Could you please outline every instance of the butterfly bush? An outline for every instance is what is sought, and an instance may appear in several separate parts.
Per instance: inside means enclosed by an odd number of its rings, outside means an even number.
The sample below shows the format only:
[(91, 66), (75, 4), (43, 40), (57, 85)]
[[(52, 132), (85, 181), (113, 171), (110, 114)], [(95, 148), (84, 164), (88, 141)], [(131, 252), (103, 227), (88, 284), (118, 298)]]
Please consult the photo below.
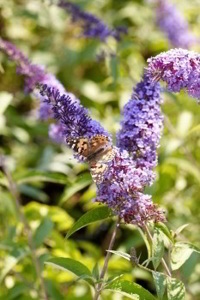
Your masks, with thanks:
[[(136, 224), (142, 227), (147, 221), (163, 221), (165, 218), (163, 212), (156, 207), (152, 201), (151, 196), (144, 194), (145, 186), (149, 185), (152, 180), (152, 168), (156, 163), (156, 154), (152, 152), (157, 150), (159, 133), (152, 134), (152, 131), (162, 127), (161, 122), (160, 112), (157, 106), (160, 102), (159, 94), (160, 90), (158, 84), (150, 85), (148, 77), (145, 75), (143, 81), (137, 85), (135, 92), (138, 97), (130, 100), (124, 110), (124, 119), (122, 122), (122, 128), (118, 135), (118, 139), (119, 147), (113, 147), (115, 151), (115, 157), (108, 164), (108, 168), (104, 175), (103, 181), (97, 185), (97, 192), (96, 201), (106, 204), (121, 218), (126, 222)], [(74, 95), (62, 90), (59, 84), (55, 85), (56, 80), (50, 80), (54, 76), (44, 72), (44, 69), (34, 65), (34, 73), (32, 70), (32, 65), (20, 51), (10, 43), (1, 40), (0, 47), (9, 57), (17, 63), (21, 70), (20, 74), (25, 75), (26, 82), (32, 82), (28, 91), (34, 91), (34, 92), (50, 113), (51, 117), (56, 120), (56, 124), (52, 124), (50, 127), (49, 135), (56, 138), (58, 142), (71, 138), (76, 138), (85, 137), (90, 138), (98, 134), (108, 136), (111, 143), (110, 134), (96, 121), (91, 118), (86, 108), (83, 107)], [(152, 125), (155, 115), (159, 116), (158, 120), (158, 126)], [(151, 146), (144, 151), (143, 136), (145, 143), (151, 142)], [(128, 106), (133, 112), (133, 114), (125, 115)], [(132, 139), (136, 138), (137, 149), (133, 146)], [(134, 109), (139, 118), (133, 117)], [(81, 162), (81, 159), (76, 152), (76, 156)], [(155, 106), (155, 114), (153, 114), (153, 106)], [(137, 135), (137, 127), (141, 134)], [(145, 166), (145, 160), (147, 156), (148, 160)], [(149, 122), (144, 118), (150, 118)], [(131, 137), (130, 133), (132, 129), (133, 133)], [(152, 155), (152, 162), (149, 160)], [(39, 73), (35, 73), (36, 68)], [(128, 150), (132, 154), (129, 156)], [(33, 88), (37, 85), (37, 89)], [(133, 101), (137, 102), (137, 106)], [(149, 114), (146, 113), (150, 109)]]
[(158, 80), (163, 80), (167, 85), (168, 90), (174, 92), (178, 92), (182, 89), (185, 89), (189, 95), (200, 100), (200, 56), (197, 52), (190, 51), (183, 49), (174, 49), (164, 52), (147, 60), (148, 64), (147, 72), (150, 77), (153, 81)]
[(153, 83), (145, 73), (141, 82), (137, 84), (136, 88), (134, 88), (131, 98), (124, 108), (123, 113), (123, 118), (121, 122), (121, 129), (117, 135), (117, 144), (120, 148), (128, 151), (134, 160), (137, 167), (148, 170), (149, 178), (149, 184), (151, 184), (154, 178), (153, 168), (157, 165), (157, 153), (156, 149), (158, 148), (163, 128), (163, 117), (160, 106), (162, 101), (160, 95), (161, 89), (159, 83)]
[[(164, 213), (156, 208), (152, 201), (151, 196), (143, 194), (145, 186), (149, 185), (151, 176), (152, 174), (150, 170), (137, 166), (135, 161), (131, 158), (126, 150), (115, 147), (115, 158), (109, 162), (109, 167), (104, 176), (104, 179), (102, 183), (98, 184), (96, 201), (107, 204), (113, 211), (127, 222), (143, 226), (148, 220), (159, 221), (164, 221)], [(67, 139), (70, 137), (91, 137), (97, 134), (106, 134), (100, 124), (89, 118), (86, 109), (80, 105), (71, 102), (69, 96), (64, 94), (62, 96), (59, 91), (45, 85), (44, 85), (40, 87), (41, 96), (47, 96), (45, 100), (52, 108), (55, 118), (64, 125), (64, 133)]]
[(107, 26), (103, 21), (92, 14), (81, 10), (79, 6), (69, 1), (59, 0), (61, 1), (58, 1), (57, 5), (62, 8), (66, 11), (71, 15), (72, 22), (75, 23), (80, 22), (83, 33), (81, 34), (85, 37), (92, 38), (98, 38), (102, 41), (104, 41), (110, 36), (114, 37), (116, 40), (120, 40), (122, 34), (126, 34), (127, 33), (127, 29), (125, 27), (121, 26), (112, 29)]
[(172, 45), (172, 46), (177, 47), (190, 48), (191, 45), (195, 42), (195, 38), (194, 37), (189, 30), (188, 25), (188, 24), (184, 18), (174, 4), (170, 3), (170, 1), (166, 0), (160, 0), (158, 1), (157, 2), (156, 11), (157, 23), (163, 32), (165, 33), (169, 40)]

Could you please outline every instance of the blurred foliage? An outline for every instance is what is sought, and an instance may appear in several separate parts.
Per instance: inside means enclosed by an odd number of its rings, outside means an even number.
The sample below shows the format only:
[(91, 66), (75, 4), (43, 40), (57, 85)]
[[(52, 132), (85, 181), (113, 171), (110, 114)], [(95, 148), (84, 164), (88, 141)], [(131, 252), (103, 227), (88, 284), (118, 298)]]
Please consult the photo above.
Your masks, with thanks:
[[(99, 221), (81, 229), (68, 239), (64, 237), (75, 221), (88, 211), (99, 206), (91, 200), (95, 197), (95, 187), (87, 170), (87, 166), (79, 164), (73, 159), (71, 151), (62, 145), (57, 145), (48, 139), (48, 124), (36, 119), (35, 112), (38, 102), (30, 96), (23, 93), (23, 78), (15, 73), (15, 65), (0, 52), (0, 138), (1, 152), (6, 156), (8, 167), (19, 189), (22, 202), (22, 208), (31, 229), (41, 267), (44, 271), (45, 284), (51, 299), (92, 299), (91, 289), (82, 280), (75, 284), (76, 278), (74, 274), (57, 269), (43, 263), (53, 256), (70, 258), (85, 264), (91, 272), (97, 261), (102, 266), (105, 252), (107, 248), (112, 226), (112, 219)], [(44, 65), (48, 71), (54, 73), (67, 89), (75, 94), (90, 111), (92, 116), (103, 124), (114, 136), (119, 127), (120, 111), (130, 97), (132, 88), (140, 79), (146, 59), (170, 48), (169, 44), (164, 35), (156, 26), (153, 6), (150, 1), (132, 0), (91, 0), (75, 1), (85, 9), (99, 16), (109, 25), (127, 25), (129, 34), (119, 44), (110, 39), (107, 44), (102, 44), (98, 41), (78, 38), (79, 28), (72, 24), (68, 15), (49, 1), (0, 0), (0, 35), (4, 38), (10, 40), (26, 53), (33, 62)], [(169, 227), (173, 230), (184, 224), (189, 224), (181, 233), (181, 239), (200, 247), (199, 232), (200, 207), (199, 203), (200, 185), (200, 129), (199, 125), (200, 107), (184, 93), (174, 95), (164, 91), (163, 96), (164, 100), (163, 109), (165, 116), (165, 128), (159, 151), (159, 164), (157, 168), (157, 180), (148, 192), (152, 194), (154, 201), (166, 210)], [(12, 196), (7, 188), (9, 184), (0, 172), (0, 271), (0, 300), (18, 299), (22, 300), (41, 299), (38, 293), (38, 280), (27, 242), (27, 236), (16, 210)], [(123, 274), (123, 279), (136, 282), (156, 295), (152, 275), (144, 270), (134, 267), (121, 257), (113, 255), (109, 264), (109, 275), (116, 276)], [(187, 293), (186, 300), (200, 300), (200, 259), (194, 252), (176, 275), (185, 283)], [(119, 230), (115, 249), (129, 253), (134, 246), (144, 261), (147, 257), (146, 245), (136, 227), (123, 225)], [(194, 34), (199, 34), (200, 18), (199, 0), (181, 0), (176, 4), (188, 21)], [(128, 297), (106, 291), (102, 299), (128, 299)], [(115, 57), (108, 55), (103, 61), (96, 58), (103, 51), (116, 53)], [(194, 48), (197, 52), (200, 48), (197, 43)]]

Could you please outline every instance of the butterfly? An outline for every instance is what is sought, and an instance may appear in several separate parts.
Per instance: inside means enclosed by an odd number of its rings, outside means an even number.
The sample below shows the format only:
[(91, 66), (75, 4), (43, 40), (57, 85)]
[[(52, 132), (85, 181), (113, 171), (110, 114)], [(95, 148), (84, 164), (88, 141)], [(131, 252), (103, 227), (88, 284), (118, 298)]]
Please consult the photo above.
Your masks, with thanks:
[(108, 167), (108, 162), (110, 162), (115, 156), (115, 150), (112, 145), (107, 136), (99, 134), (89, 138), (85, 137), (69, 138), (66, 141), (69, 147), (73, 149), (78, 155), (78, 156), (89, 164), (91, 174), (93, 179), (95, 183), (100, 184), (104, 179), (105, 172), (107, 171)]

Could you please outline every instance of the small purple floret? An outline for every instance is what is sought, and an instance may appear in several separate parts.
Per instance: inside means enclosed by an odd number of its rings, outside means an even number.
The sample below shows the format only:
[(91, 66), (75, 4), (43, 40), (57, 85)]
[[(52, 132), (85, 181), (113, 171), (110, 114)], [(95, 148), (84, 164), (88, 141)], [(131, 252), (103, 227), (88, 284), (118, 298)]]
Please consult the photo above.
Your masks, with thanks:
[(133, 91), (131, 98), (124, 108), (123, 113), (123, 118), (121, 122), (121, 129), (117, 135), (117, 144), (120, 148), (128, 151), (134, 160), (137, 167), (144, 169), (149, 170), (149, 185), (155, 177), (152, 170), (157, 164), (157, 150), (161, 136), (163, 127), (163, 117), (160, 106), (161, 104), (161, 98), (160, 93), (161, 91), (159, 83), (152, 83), (148, 76), (144, 74), (143, 80), (139, 83)]
[(200, 100), (200, 54), (195, 52), (182, 49), (173, 49), (166, 52), (164, 52), (152, 58), (148, 59), (148, 67), (147, 71), (149, 76), (153, 80), (162, 80), (167, 83), (167, 87), (169, 91), (175, 92), (179, 92), (181, 89), (185, 89), (189, 95)]
[(116, 148), (116, 156), (109, 165), (109, 168), (105, 175), (105, 179), (98, 187), (96, 201), (105, 203), (118, 215), (122, 218), (128, 223), (138, 224), (136, 225), (142, 226), (148, 221), (163, 221), (165, 218), (163, 213), (156, 208), (152, 201), (151, 196), (143, 194), (144, 187), (148, 184), (149, 180), (149, 175), (146, 171), (136, 167), (134, 160), (130, 158), (127, 151), (121, 151)]
[(57, 89), (50, 87), (46, 85), (40, 85), (40, 93), (43, 98), (45, 103), (50, 107), (53, 113), (53, 117), (63, 126), (63, 131), (66, 139), (73, 137), (90, 137), (97, 134), (102, 134), (108, 136), (108, 134), (100, 124), (96, 121), (92, 120), (88, 113), (87, 109), (84, 108), (80, 103), (75, 101), (68, 93), (62, 94)]

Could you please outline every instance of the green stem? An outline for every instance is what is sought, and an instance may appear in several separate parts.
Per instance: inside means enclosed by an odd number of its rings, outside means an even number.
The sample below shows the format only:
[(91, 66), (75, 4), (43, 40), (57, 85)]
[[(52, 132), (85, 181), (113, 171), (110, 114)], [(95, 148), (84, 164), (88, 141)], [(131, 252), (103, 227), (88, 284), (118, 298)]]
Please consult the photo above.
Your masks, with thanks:
[(5, 162), (5, 158), (1, 155), (0, 156), (0, 166), (2, 169), (8, 181), (8, 186), (11, 193), (15, 201), (15, 205), (17, 213), (21, 222), (23, 223), (27, 236), (28, 243), (31, 253), (32, 258), (35, 268), (38, 279), (39, 279), (40, 289), (42, 293), (42, 298), (46, 300), (48, 300), (47, 292), (46, 290), (44, 281), (38, 258), (37, 258), (35, 245), (34, 244), (31, 230), (24, 214), (22, 211), (21, 206), (21, 201), (17, 186), (13, 180), (11, 175), (7, 167)]
[[(107, 252), (104, 263), (103, 267), (100, 274), (100, 282), (101, 280), (102, 282), (108, 268), (108, 263), (111, 256), (111, 253), (109, 251), (113, 248), (116, 238), (117, 231), (120, 223), (120, 219), (119, 217), (115, 225), (110, 241)], [(98, 283), (95, 290), (95, 294), (93, 300), (98, 300), (100, 296), (103, 285), (103, 283), (101, 282), (102, 283)]]

